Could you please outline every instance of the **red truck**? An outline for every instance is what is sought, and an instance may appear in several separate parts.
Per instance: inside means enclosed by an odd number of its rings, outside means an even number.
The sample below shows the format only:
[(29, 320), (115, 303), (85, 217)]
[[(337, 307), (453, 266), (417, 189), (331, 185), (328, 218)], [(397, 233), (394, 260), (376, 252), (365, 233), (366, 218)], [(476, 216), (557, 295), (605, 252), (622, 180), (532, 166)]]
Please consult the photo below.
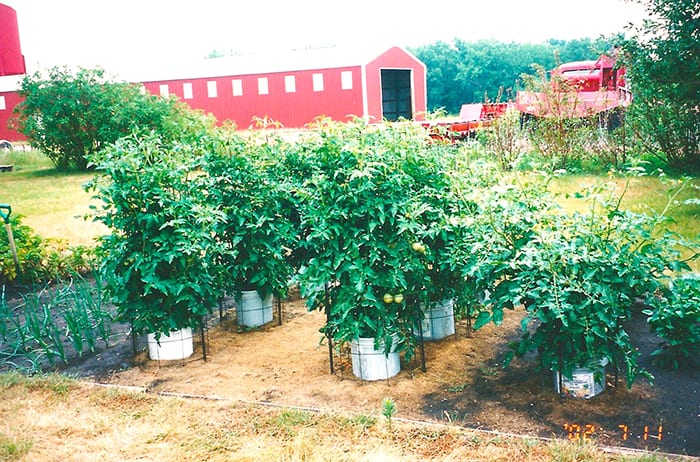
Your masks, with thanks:
[(555, 116), (568, 118), (592, 116), (625, 107), (630, 104), (632, 97), (625, 81), (625, 69), (616, 65), (616, 60), (606, 55), (602, 55), (596, 60), (571, 62), (562, 64), (552, 71), (551, 91), (536, 92), (530, 91), (521, 91), (516, 94), (516, 107), (520, 113), (536, 117), (546, 117)]

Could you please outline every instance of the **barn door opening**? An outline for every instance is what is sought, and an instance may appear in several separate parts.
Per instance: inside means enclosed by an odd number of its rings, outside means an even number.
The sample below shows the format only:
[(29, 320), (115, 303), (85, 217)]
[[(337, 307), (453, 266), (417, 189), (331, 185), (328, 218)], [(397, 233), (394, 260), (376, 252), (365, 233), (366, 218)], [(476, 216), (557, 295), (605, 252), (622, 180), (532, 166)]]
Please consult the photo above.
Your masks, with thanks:
[(381, 76), (382, 102), (382, 114), (383, 118), (389, 121), (395, 121), (401, 118), (409, 120), (413, 118), (412, 109), (411, 70), (381, 69)]

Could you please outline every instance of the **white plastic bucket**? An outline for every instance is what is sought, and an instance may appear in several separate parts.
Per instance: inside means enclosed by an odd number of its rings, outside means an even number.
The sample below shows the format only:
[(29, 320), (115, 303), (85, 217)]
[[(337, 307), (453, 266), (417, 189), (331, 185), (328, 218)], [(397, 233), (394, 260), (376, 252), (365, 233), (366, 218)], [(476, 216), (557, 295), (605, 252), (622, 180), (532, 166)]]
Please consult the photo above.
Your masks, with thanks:
[(175, 360), (187, 358), (193, 354), (193, 334), (191, 328), (186, 328), (171, 332), (168, 335), (162, 334), (157, 342), (154, 333), (148, 334), (147, 341), (150, 360)]
[(565, 376), (561, 376), (561, 390), (560, 387), (560, 372), (554, 372), (555, 391), (559, 394), (566, 397), (589, 399), (599, 394), (604, 391), (606, 386), (605, 373), (605, 366), (607, 363), (607, 358), (601, 362), (601, 367), (591, 368), (577, 368), (573, 370), (571, 380)]
[(273, 298), (271, 294), (262, 299), (256, 290), (252, 291), (242, 291), (240, 299), (236, 299), (236, 313), (238, 325), (246, 327), (257, 327), (272, 321), (273, 317), (273, 311), (272, 302)]
[(436, 341), (455, 334), (454, 307), (453, 299), (446, 299), (431, 305), (429, 309), (425, 311), (425, 317), (420, 324), (420, 333), (416, 327), (413, 333), (418, 336), (422, 333), (423, 339), (427, 341)]
[(384, 352), (382, 344), (379, 350), (374, 349), (374, 338), (360, 338), (351, 341), (351, 354), (353, 374), (360, 379), (369, 381), (387, 379), (398, 374), (400, 370), (400, 354), (392, 349), (387, 356)]

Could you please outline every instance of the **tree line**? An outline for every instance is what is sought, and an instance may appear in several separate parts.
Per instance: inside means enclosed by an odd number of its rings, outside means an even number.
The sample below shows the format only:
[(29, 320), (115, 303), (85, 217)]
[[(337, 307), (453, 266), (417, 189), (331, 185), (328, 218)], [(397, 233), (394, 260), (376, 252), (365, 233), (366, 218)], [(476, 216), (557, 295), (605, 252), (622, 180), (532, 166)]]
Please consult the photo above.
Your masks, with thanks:
[(544, 43), (537, 44), (483, 40), (471, 42), (455, 39), (449, 43), (442, 41), (408, 50), (426, 65), (427, 72), (428, 104), (429, 111), (443, 110), (449, 114), (457, 114), (462, 104), (515, 99), (516, 91), (523, 86), (521, 75), (534, 73), (533, 65), (538, 65), (546, 69), (552, 69), (561, 63), (566, 62), (597, 59), (601, 54), (608, 52), (620, 43), (621, 38), (616, 36), (610, 38), (563, 40), (551, 39)]

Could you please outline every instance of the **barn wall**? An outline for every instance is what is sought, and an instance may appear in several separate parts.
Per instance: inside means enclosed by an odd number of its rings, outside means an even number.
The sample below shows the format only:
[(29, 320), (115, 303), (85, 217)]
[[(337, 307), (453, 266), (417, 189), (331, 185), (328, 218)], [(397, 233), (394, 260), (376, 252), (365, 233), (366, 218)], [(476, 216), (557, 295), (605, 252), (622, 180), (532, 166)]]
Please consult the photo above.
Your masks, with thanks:
[[(145, 89), (156, 95), (161, 94), (161, 85), (167, 85), (169, 95), (175, 95), (192, 107), (211, 113), (221, 122), (228, 120), (235, 122), (239, 128), (249, 128), (254, 117), (267, 117), (287, 127), (294, 128), (302, 127), (320, 116), (326, 116), (339, 121), (349, 120), (352, 116), (363, 116), (361, 72), (360, 65), (351, 67), (244, 75), (234, 75), (223, 77), (144, 82)], [(342, 89), (341, 76), (343, 72), (350, 72), (352, 76), (352, 89)], [(321, 74), (323, 78), (323, 91), (313, 91), (313, 74)], [(268, 94), (259, 94), (259, 82), (261, 78), (267, 79)], [(285, 82), (287, 77), (293, 77), (295, 92), (287, 92)], [(192, 99), (186, 99), (183, 88), (184, 83), (191, 83)], [(240, 81), (242, 94), (234, 96), (233, 81)], [(216, 97), (209, 97), (209, 89), (214, 85), (208, 82), (215, 82)]]
[[(254, 117), (265, 117), (281, 123), (285, 128), (301, 128), (319, 116), (325, 116), (338, 121), (346, 121), (356, 117), (363, 117), (370, 122), (380, 122), (382, 118), (381, 69), (407, 69), (411, 71), (412, 101), (412, 110), (415, 120), (424, 120), (426, 108), (426, 77), (425, 66), (411, 54), (395, 46), (367, 63), (351, 66), (259, 74), (234, 75), (219, 77), (167, 80), (144, 82), (144, 88), (156, 95), (161, 94), (161, 86), (167, 86), (167, 94), (174, 95), (194, 108), (213, 114), (221, 123), (229, 119), (242, 129), (250, 127)], [(11, 118), (13, 109), (20, 101), (18, 95), (6, 86), (0, 86), (0, 138), (15, 141), (25, 140), (22, 135), (7, 128), (7, 122)], [(314, 74), (321, 74), (323, 78), (323, 91), (313, 91)], [(268, 94), (258, 94), (258, 78), (267, 78)], [(342, 88), (342, 73), (350, 73), (352, 77), (351, 88)], [(294, 77), (295, 92), (286, 92), (285, 78)], [(241, 95), (234, 95), (233, 80), (240, 81)], [(187, 84), (191, 92), (191, 97), (187, 97), (183, 84)], [(216, 96), (209, 96), (209, 92), (215, 86)], [(4, 77), (4, 79), (14, 79), (17, 77)]]
[(13, 142), (18, 141), (24, 141), (27, 139), (23, 135), (16, 131), (7, 127), (10, 119), (13, 115), (13, 110), (21, 100), (19, 94), (15, 91), (0, 91), (0, 139), (4, 140), (8, 140)]

